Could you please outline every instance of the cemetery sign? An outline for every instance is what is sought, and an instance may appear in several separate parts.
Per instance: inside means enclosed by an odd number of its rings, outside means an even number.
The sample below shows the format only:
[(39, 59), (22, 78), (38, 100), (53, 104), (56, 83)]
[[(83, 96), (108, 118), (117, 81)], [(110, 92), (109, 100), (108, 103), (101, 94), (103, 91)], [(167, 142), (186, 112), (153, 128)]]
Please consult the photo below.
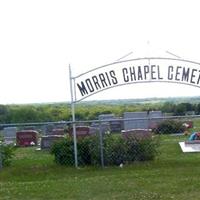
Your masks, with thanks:
[(196, 87), (200, 87), (200, 63), (192, 61), (176, 58), (162, 58), (151, 57), (147, 58), (142, 58), (127, 60), (119, 61), (99, 67), (93, 69), (81, 74), (76, 76), (72, 76), (71, 68), (69, 65), (69, 72), (70, 86), (72, 115), (73, 133), (74, 148), (75, 164), (76, 168), (78, 166), (76, 134), (75, 106), (75, 102), (76, 103), (88, 97), (105, 90), (115, 87), (124, 85), (137, 83), (160, 82), (174, 83), (190, 85)]
[(77, 102), (82, 100), (92, 95), (104, 90), (118, 86), (129, 84), (151, 82), (168, 82), (184, 84), (191, 85), (196, 87), (200, 87), (200, 64), (195, 62), (180, 59), (166, 58), (143, 58), (139, 59), (135, 59), (117, 62), (99, 67), (77, 76), (72, 78), (74, 82), (74, 90), (76, 94), (73, 96), (75, 97), (74, 101)]

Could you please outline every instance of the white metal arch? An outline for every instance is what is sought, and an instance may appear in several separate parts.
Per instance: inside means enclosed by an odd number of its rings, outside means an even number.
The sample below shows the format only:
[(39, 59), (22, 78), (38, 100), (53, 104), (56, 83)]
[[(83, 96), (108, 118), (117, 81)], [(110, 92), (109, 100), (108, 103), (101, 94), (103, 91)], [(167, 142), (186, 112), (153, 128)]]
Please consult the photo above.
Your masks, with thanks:
[[(141, 83), (161, 82), (170, 83), (182, 84), (200, 88), (200, 63), (193, 61), (177, 58), (152, 57), (145, 57), (143, 58), (139, 58), (120, 61), (115, 62), (98, 67), (94, 68), (76, 76), (72, 76), (71, 67), (69, 66), (70, 91), (71, 93), (71, 105), (72, 111), (73, 131), (74, 147), (75, 157), (75, 166), (78, 167), (77, 152), (76, 135), (75, 104), (89, 97), (98, 93), (115, 87), (132, 84)], [(143, 73), (145, 73), (145, 65), (146, 67), (146, 75), (147, 77), (148, 66), (153, 68), (155, 65), (159, 69), (158, 73), (158, 78), (152, 78), (152, 74), (148, 74), (150, 78), (149, 79), (132, 81), (123, 80), (124, 77), (120, 74), (117, 75), (113, 73), (112, 76), (113, 79), (117, 80), (117, 84), (112, 85), (108, 78), (109, 85), (108, 87), (104, 87), (101, 88), (100, 84), (97, 79), (98, 75), (103, 73), (97, 72), (111, 67), (114, 73), (117, 66), (120, 70), (122, 65), (125, 69), (126, 66), (133, 67), (134, 63), (139, 63), (137, 62), (141, 62), (141, 69), (143, 66)], [(163, 69), (163, 77), (161, 77), (160, 72), (161, 69), (158, 63), (160, 62), (162, 63), (167, 61), (170, 62), (170, 65), (166, 65)], [(176, 71), (172, 79), (172, 74), (169, 78), (169, 71), (172, 73), (172, 70)], [(168, 71), (168, 77), (164, 75), (167, 69)], [(106, 81), (101, 78), (102, 84), (103, 82), (105, 86)], [(79, 97), (77, 97), (77, 89), (79, 89)], [(177, 63), (174, 69), (173, 67), (173, 63)], [(155, 75), (156, 73), (156, 69), (155, 71), (151, 72)], [(182, 79), (180, 78), (182, 71)], [(93, 87), (91, 91), (91, 89), (89, 86)], [(80, 79), (80, 82), (76, 81)], [(94, 89), (96, 86), (96, 90)], [(108, 74), (105, 75), (108, 76)]]

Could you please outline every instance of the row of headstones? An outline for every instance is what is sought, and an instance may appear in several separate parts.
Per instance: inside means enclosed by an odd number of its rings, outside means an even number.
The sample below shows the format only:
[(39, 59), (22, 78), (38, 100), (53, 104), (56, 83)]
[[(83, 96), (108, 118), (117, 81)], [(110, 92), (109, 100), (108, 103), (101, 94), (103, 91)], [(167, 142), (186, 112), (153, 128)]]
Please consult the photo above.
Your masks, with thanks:
[[(107, 114), (99, 115), (98, 119), (104, 121), (101, 124), (97, 123), (92, 123), (91, 126), (91, 130), (89, 131), (93, 131), (92, 128), (97, 129), (101, 127), (103, 130), (104, 133), (106, 130), (110, 130), (112, 132), (118, 132), (124, 129), (124, 130), (135, 129), (144, 129), (151, 128), (152, 124), (154, 124), (154, 122), (158, 122), (160, 120), (150, 120), (151, 124), (149, 124), (149, 120), (153, 117), (157, 117), (158, 118), (163, 116), (161, 111), (152, 111), (150, 112), (125, 112), (123, 117), (124, 121), (121, 118), (117, 117), (116, 118), (114, 114)], [(53, 124), (50, 124), (42, 126), (41, 131), (47, 135), (62, 135), (64, 134), (64, 130), (63, 126), (56, 126)], [(11, 138), (16, 137), (17, 128), (15, 127), (7, 127), (9, 128), (4, 128), (4, 137)], [(34, 130), (34, 127), (27, 127), (23, 129), (26, 130)], [(131, 118), (134, 120), (126, 120), (129, 119)], [(114, 121), (109, 121), (109, 120), (113, 120)], [(107, 119), (108, 122), (106, 122)]]
[(64, 129), (54, 129), (52, 135), (39, 137), (40, 133), (36, 130), (30, 129), (30, 128), (26, 130), (22, 130), (18, 131), (16, 127), (7, 127), (3, 129), (2, 134), (4, 141), (6, 144), (10, 144), (13, 143), (17, 145), (15, 146), (34, 146), (41, 145), (42, 148), (46, 148), (46, 147), (50, 146), (51, 142), (52, 139), (63, 137), (64, 133)]
[[(105, 130), (106, 128), (106, 124), (109, 124), (110, 128), (109, 126), (111, 132), (119, 132), (122, 130), (141, 129), (150, 129), (155, 128), (160, 121), (163, 116), (163, 115), (161, 111), (151, 111), (149, 112), (146, 111), (142, 112), (125, 112), (123, 116), (123, 119), (115, 116), (114, 114), (107, 114), (99, 115), (99, 120), (105, 121), (102, 124), (104, 128)], [(110, 122), (105, 122), (107, 120)], [(109, 121), (109, 120), (113, 120), (114, 121)], [(97, 126), (99, 126), (98, 123)]]
[[(29, 146), (35, 146), (39, 145), (41, 148), (42, 149), (50, 148), (53, 142), (62, 138), (64, 138), (65, 133), (64, 129), (53, 129), (52, 132), (46, 135), (39, 137), (39, 132), (35, 130), (23, 130), (17, 131), (17, 128), (15, 127), (8, 127), (3, 129), (3, 137), (5, 141), (6, 144), (15, 143), (16, 143), (16, 146), (22, 146), (20, 147)], [(88, 135), (94, 134), (97, 130), (93, 128), (91, 128), (87, 126), (80, 126), (76, 128), (77, 134), (78, 137), (82, 137)], [(70, 128), (69, 130), (69, 134), (72, 138), (73, 133), (72, 132), (72, 128)]]
[[(80, 126), (76, 128), (76, 133), (79, 138), (86, 135), (90, 135), (95, 133), (101, 129), (102, 133), (106, 133), (107, 131), (112, 132), (120, 132), (125, 133), (121, 130), (124, 130), (126, 134), (131, 130), (137, 130), (137, 133), (140, 129), (143, 130), (149, 128), (149, 122), (147, 118), (157, 117), (161, 117), (162, 115), (161, 111), (154, 112), (130, 112), (124, 113), (124, 120), (125, 118), (124, 124), (121, 119), (114, 116), (114, 114), (109, 114), (99, 115), (99, 120), (103, 121), (101, 124), (97, 123), (93, 123), (90, 127), (84, 126)], [(35, 130), (30, 130), (30, 128), (27, 130), (17, 131), (17, 127), (7, 127), (9, 128), (4, 128), (3, 133), (6, 142), (9, 143), (15, 141), (17, 146), (25, 146), (38, 145), (38, 138), (39, 133)], [(65, 133), (64, 128), (60, 127), (56, 128), (53, 124), (43, 127), (45, 135), (41, 137), (40, 144), (42, 149), (49, 148), (54, 141), (63, 137)], [(72, 129), (70, 129), (69, 133), (72, 137)], [(132, 120), (125, 121), (130, 118), (134, 118)], [(158, 123), (154, 119), (153, 123)], [(136, 118), (141, 120), (134, 120)], [(152, 119), (151, 122), (152, 124)]]

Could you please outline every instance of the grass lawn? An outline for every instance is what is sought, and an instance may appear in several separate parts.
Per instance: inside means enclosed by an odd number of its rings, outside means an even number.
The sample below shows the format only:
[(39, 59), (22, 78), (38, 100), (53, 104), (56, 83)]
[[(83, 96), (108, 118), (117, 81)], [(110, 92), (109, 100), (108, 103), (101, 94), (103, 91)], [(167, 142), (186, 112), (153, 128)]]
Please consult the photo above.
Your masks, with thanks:
[(177, 142), (187, 139), (183, 136), (161, 136), (160, 153), (155, 161), (140, 163), (136, 163), (122, 168), (116, 167), (98, 168), (88, 167), (77, 169), (59, 166), (53, 162), (53, 157), (46, 152), (40, 151), (35, 151), (35, 148), (17, 148), (15, 158), (10, 167), (7, 167), (0, 171), (0, 200), (7, 200), (11, 199), (24, 200), (35, 200), (44, 199), (52, 200), (71, 199), (84, 200), (88, 199), (101, 200), (119, 199), (128, 200), (126, 199), (144, 200), (157, 199), (168, 200), (172, 199), (177, 200), (186, 200), (190, 199), (195, 200), (200, 200), (200, 153), (191, 153), (183, 154)]

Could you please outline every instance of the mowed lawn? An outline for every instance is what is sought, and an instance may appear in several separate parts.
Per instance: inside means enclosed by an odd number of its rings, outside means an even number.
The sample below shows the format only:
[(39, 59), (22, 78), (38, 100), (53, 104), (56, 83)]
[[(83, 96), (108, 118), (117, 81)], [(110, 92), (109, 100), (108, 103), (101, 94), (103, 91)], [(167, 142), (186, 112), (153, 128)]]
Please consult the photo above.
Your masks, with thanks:
[(103, 200), (121, 199), (126, 200), (128, 199), (143, 200), (157, 199), (168, 200), (172, 199), (177, 200), (186, 200), (190, 199), (195, 200), (200, 200), (200, 153), (191, 153), (183, 154), (180, 148), (178, 142), (187, 139), (183, 136), (161, 136), (160, 153), (154, 162), (135, 163), (122, 168), (118, 167), (107, 167), (103, 169), (100, 167), (86, 167), (78, 169), (60, 166), (56, 165), (53, 161), (53, 157), (48, 152), (42, 151), (36, 151), (35, 148), (17, 148), (15, 158), (10, 167), (7, 167), (0, 171), (0, 200), (12, 199), (23, 200), (35, 200), (46, 199), (50, 200), (73, 199), (82, 200), (86, 199)]

